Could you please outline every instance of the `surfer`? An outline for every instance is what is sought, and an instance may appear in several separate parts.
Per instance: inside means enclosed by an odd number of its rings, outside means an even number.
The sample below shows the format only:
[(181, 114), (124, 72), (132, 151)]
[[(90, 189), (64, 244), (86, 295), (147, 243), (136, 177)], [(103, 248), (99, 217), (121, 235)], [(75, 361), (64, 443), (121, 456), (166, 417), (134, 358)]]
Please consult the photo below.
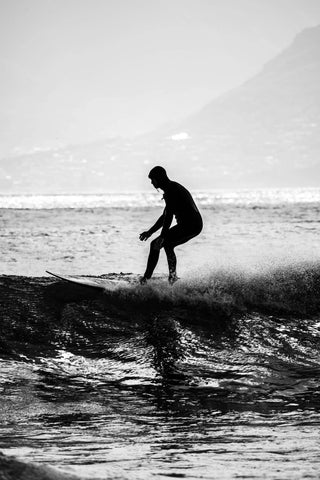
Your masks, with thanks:
[[(152, 184), (156, 189), (160, 188), (164, 192), (165, 208), (163, 213), (152, 227), (148, 230), (141, 233), (139, 237), (141, 241), (145, 241), (158, 230), (162, 228), (160, 235), (151, 242), (149, 255), (146, 270), (140, 281), (143, 285), (149, 279), (150, 279), (158, 262), (161, 248), (164, 248), (167, 257), (169, 272), (168, 283), (173, 284), (177, 279), (176, 267), (177, 261), (174, 249), (177, 245), (181, 245), (196, 236), (201, 232), (203, 224), (201, 215), (189, 191), (184, 187), (178, 183), (169, 179), (165, 169), (160, 166), (156, 166), (150, 172), (148, 176)], [(175, 216), (177, 224), (170, 228), (173, 218)]]

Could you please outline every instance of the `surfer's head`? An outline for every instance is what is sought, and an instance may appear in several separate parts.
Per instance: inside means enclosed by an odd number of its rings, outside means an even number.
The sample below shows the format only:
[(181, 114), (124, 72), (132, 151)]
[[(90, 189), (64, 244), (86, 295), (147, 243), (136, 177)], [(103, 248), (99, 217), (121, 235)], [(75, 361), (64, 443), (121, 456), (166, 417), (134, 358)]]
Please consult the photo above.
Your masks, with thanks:
[(166, 171), (163, 167), (159, 166), (156, 166), (150, 170), (148, 177), (150, 178), (152, 185), (156, 188), (163, 188), (168, 183), (169, 179), (167, 175)]

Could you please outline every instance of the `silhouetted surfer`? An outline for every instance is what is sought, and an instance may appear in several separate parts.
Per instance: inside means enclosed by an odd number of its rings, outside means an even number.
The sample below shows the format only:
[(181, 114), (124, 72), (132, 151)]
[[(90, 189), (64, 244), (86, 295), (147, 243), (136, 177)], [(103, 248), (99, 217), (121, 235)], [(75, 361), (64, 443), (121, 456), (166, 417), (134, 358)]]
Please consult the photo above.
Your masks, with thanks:
[[(140, 234), (140, 240), (145, 241), (154, 233), (162, 227), (161, 234), (151, 242), (146, 271), (140, 282), (144, 283), (151, 277), (159, 259), (160, 249), (164, 248), (167, 256), (169, 271), (169, 276), (168, 280), (172, 284), (177, 280), (176, 267), (177, 260), (174, 251), (175, 247), (188, 241), (200, 233), (203, 225), (200, 213), (189, 191), (180, 184), (169, 179), (164, 168), (160, 166), (156, 166), (150, 171), (149, 176), (152, 184), (156, 189), (161, 188), (164, 192), (164, 198), (166, 205), (163, 213), (153, 226), (147, 231)], [(176, 218), (177, 224), (170, 228), (174, 215)]]

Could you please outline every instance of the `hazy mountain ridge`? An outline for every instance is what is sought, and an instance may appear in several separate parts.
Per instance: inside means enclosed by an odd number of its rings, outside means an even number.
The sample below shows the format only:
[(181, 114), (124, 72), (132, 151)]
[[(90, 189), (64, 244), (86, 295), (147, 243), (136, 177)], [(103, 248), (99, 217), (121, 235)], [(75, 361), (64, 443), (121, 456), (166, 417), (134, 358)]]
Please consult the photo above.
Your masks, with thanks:
[(0, 160), (0, 189), (6, 192), (96, 192), (140, 188), (143, 184), (141, 180), (151, 165), (161, 163), (177, 172), (182, 171), (184, 177), (192, 188), (260, 186), (319, 186), (320, 167), (320, 25), (301, 32), (289, 47), (272, 60), (256, 75), (237, 88), (220, 97), (173, 127), (168, 127), (148, 135), (129, 140), (118, 138), (88, 144), (32, 153)]
[(319, 139), (320, 117), (320, 26), (304, 30), (286, 50), (265, 65), (262, 71), (239, 87), (212, 102), (199, 112), (177, 126), (176, 131), (183, 130), (193, 137), (202, 138), (212, 156), (211, 170), (214, 175), (214, 166), (218, 171), (218, 165), (223, 162), (225, 175), (232, 183), (237, 177), (240, 183), (262, 185), (271, 183), (272, 177), (276, 185), (318, 185), (319, 181), (310, 172), (320, 172), (320, 143)]
[[(259, 121), (263, 125), (266, 121), (262, 114), (268, 114), (272, 113), (278, 115), (273, 119), (272, 126), (277, 118), (289, 117), (294, 112), (302, 111), (308, 107), (313, 108), (319, 114), (320, 106), (319, 102), (320, 98), (320, 26), (303, 31), (287, 49), (265, 65), (261, 72), (237, 88), (227, 93), (209, 104), (197, 114), (190, 117), (182, 126), (200, 130), (203, 134), (203, 127), (214, 134), (213, 127), (225, 129), (223, 121), (228, 120), (229, 126), (233, 126), (233, 120)], [(242, 122), (242, 125), (236, 125), (238, 129), (245, 126)], [(297, 100), (295, 102), (285, 103), (289, 100)], [(298, 93), (303, 98), (297, 98)]]

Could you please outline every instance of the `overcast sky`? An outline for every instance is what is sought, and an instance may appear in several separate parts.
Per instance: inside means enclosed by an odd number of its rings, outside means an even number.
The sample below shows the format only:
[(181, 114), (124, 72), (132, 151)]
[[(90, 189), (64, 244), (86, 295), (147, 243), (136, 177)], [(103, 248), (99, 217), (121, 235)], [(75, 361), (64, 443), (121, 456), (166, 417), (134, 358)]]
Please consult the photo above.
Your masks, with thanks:
[(258, 71), (264, 63), (292, 42), (295, 35), (306, 27), (320, 24), (320, 0), (0, 0), (0, 102), (0, 154), (37, 147), (47, 147), (70, 142), (76, 143), (119, 134), (134, 134), (152, 129), (161, 124), (184, 116), (208, 102), (221, 93), (239, 84)]

